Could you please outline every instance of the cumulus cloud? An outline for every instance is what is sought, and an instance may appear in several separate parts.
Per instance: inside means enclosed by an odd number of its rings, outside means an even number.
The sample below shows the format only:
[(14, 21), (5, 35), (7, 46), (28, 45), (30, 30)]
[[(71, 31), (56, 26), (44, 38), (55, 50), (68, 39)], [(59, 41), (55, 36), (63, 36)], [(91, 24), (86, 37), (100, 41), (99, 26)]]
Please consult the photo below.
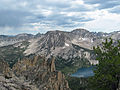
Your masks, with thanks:
[(84, 27), (91, 29), (93, 31), (98, 31), (101, 32), (99, 31), (108, 32), (116, 31), (120, 29), (120, 25), (119, 27), (120, 23), (120, 19), (119, 21), (120, 15), (119, 14), (111, 13), (107, 12), (109, 11), (101, 10), (103, 11), (100, 11), (88, 13), (88, 14), (91, 18), (94, 14), (96, 14), (95, 18), (94, 16), (95, 20), (85, 23)]
[[(112, 23), (114, 22), (110, 22), (109, 21), (111, 21), (111, 17), (113, 20), (118, 20), (114, 24), (118, 25), (120, 22), (119, 20), (113, 18), (118, 18), (119, 14), (120, 3), (119, 0), (18, 0), (0, 0), (0, 34), (2, 34), (4, 29), (4, 33), (12, 34), (13, 33), (17, 33), (28, 32), (35, 33), (40, 32), (44, 33), (49, 30), (54, 30), (58, 29), (67, 30), (72, 30), (72, 29), (81, 27), (90, 29), (92, 31), (101, 31), (106, 29), (107, 28), (111, 30), (110, 28), (115, 29), (114, 27), (115, 27)], [(109, 22), (108, 25), (113, 25), (112, 27), (111, 27), (104, 25), (106, 22)], [(100, 24), (98, 23), (99, 21), (103, 23)], [(120, 25), (115, 28), (118, 29)], [(110, 17), (105, 17), (107, 15)], [(117, 16), (117, 17), (115, 16), (116, 14)]]

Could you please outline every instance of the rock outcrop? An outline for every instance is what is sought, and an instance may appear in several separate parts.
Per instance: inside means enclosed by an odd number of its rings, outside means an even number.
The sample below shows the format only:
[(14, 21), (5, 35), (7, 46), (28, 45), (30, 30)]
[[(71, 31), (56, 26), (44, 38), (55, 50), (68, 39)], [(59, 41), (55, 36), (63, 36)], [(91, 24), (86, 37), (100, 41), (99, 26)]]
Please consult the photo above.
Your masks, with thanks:
[(1, 77), (2, 75), (7, 78), (11, 78), (12, 76), (12, 72), (10, 68), (9, 69), (9, 64), (6, 62), (2, 60), (0, 60), (0, 73)]
[(22, 79), (15, 76), (11, 69), (9, 67), (8, 63), (2, 60), (0, 60), (0, 90), (40, 90), (38, 89), (37, 89), (35, 85), (30, 85), (29, 83), (31, 82), (26, 82)]
[[(55, 66), (55, 60), (53, 57), (50, 61), (45, 59), (44, 57), (38, 56), (31, 56), (33, 57), (25, 58), (24, 59), (19, 61), (13, 66), (12, 70), (10, 69), (8, 64), (5, 62), (1, 62), (0, 65), (4, 68), (0, 68), (0, 74), (1, 72), (0, 81), (0, 89), (5, 90), (70, 90), (67, 80), (66, 80), (64, 75), (59, 71), (56, 71)], [(11, 72), (11, 75), (7, 74)], [(6, 78), (6, 76), (8, 77), (10, 78)], [(2, 75), (3, 74), (5, 75)]]
[(4, 76), (0, 75), (0, 90), (40, 90), (34, 85), (30, 85), (30, 82), (26, 82), (22, 79), (16, 78), (18, 77), (13, 77), (10, 79), (6, 79)]
[(50, 71), (52, 72), (56, 70), (55, 67), (55, 58), (53, 57), (50, 64)]

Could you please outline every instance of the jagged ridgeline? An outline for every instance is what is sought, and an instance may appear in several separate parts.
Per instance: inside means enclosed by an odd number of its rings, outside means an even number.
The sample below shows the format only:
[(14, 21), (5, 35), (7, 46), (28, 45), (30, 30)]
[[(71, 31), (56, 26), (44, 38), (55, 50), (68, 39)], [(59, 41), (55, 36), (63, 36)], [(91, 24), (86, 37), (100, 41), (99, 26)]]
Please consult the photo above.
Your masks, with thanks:
[(55, 65), (55, 61), (54, 57), (50, 60), (49, 61), (43, 57), (39, 56), (31, 56), (33, 57), (25, 58), (19, 61), (15, 64), (14, 65), (12, 69), (10, 69), (8, 64), (6, 62), (1, 60), (0, 65), (0, 88), (6, 90), (70, 90), (67, 80), (66, 80), (64, 75), (59, 71), (56, 70)]
[(120, 39), (120, 33), (118, 32), (106, 33), (98, 32), (100, 33), (90, 32), (84, 29), (77, 29), (70, 32), (60, 31), (48, 31), (47, 33), (43, 34), (38, 33), (37, 35), (25, 34), (21, 34), (14, 36), (6, 36), (0, 35), (0, 59), (3, 60), (7, 61), (11, 68), (18, 60), (20, 60), (24, 57), (32, 54), (39, 55), (45, 55), (47, 59), (51, 57), (51, 55), (55, 56), (56, 60), (55, 62), (57, 67), (55, 68), (65, 73), (70, 73), (74, 72), (77, 68), (88, 66), (92, 64), (96, 64), (97, 63), (95, 59), (94, 61), (94, 56), (92, 53), (92, 47), (94, 46), (101, 45), (101, 42), (106, 38), (112, 37), (115, 41), (116, 40)]
[[(17, 77), (25, 78), (27, 80), (31, 82), (32, 81), (33, 82), (38, 80), (38, 78), (33, 78), (39, 76), (39, 75), (35, 73), (38, 72), (40, 70), (41, 73), (43, 73), (42, 76), (43, 78), (45, 74), (46, 79), (47, 78), (52, 75), (57, 75), (56, 70), (59, 70), (65, 74), (66, 76), (69, 75), (77, 70), (78, 68), (83, 67), (89, 66), (93, 64), (96, 64), (97, 62), (95, 59), (92, 49), (93, 46), (101, 45), (105, 38), (110, 38), (110, 37), (114, 40), (120, 40), (120, 33), (119, 31), (110, 33), (106, 33), (98, 32), (99, 33), (94, 32), (90, 32), (84, 29), (77, 29), (70, 32), (60, 31), (48, 31), (47, 33), (43, 34), (38, 33), (37, 35), (27, 34), (21, 34), (13, 36), (1, 35), (0, 36), (0, 62), (5, 61), (5, 63), (7, 62), (6, 66), (9, 65), (14, 71), (15, 77)], [(51, 73), (50, 68), (45, 67), (43, 68), (44, 65), (41, 64), (43, 64), (42, 59), (43, 61), (45, 60), (41, 58), (38, 63), (37, 61), (36, 63), (38, 64), (33, 64), (34, 60), (34, 55), (40, 55), (44, 56), (48, 59), (46, 64), (45, 65), (49, 66), (49, 64), (51, 61), (51, 56), (53, 56), (55, 57), (55, 61), (56, 69), (54, 74)], [(5, 69), (5, 72), (11, 71), (11, 69)], [(18, 82), (16, 83), (20, 83), (20, 85), (18, 84), (20, 87), (21, 85), (25, 86), (26, 85), (21, 84), (22, 80), (21, 82)], [(47, 71), (47, 74), (43, 71)], [(42, 81), (42, 79), (40, 83), (44, 83)], [(42, 68), (43, 69), (38, 69), (40, 68), (38, 67)], [(8, 75), (6, 77), (10, 78), (8, 76)], [(24, 58), (24, 60), (21, 59)], [(53, 69), (52, 69), (53, 71), (55, 70)], [(20, 70), (18, 69), (21, 68)], [(18, 79), (18, 81), (19, 81), (19, 78)], [(28, 74), (29, 72), (29, 76)]]

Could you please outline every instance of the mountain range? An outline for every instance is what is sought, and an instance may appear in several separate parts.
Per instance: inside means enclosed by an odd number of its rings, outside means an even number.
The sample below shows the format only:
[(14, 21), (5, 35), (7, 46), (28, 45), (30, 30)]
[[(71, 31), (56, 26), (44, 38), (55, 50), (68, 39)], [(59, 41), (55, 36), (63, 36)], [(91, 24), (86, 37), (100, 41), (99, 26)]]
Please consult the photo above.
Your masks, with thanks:
[[(93, 65), (95, 65), (99, 63), (95, 58), (94, 52), (93, 50), (93, 46), (101, 46), (104, 41), (108, 38), (112, 38), (114, 41), (119, 40), (120, 40), (120, 31), (110, 32), (112, 33), (94, 32), (89, 32), (88, 30), (84, 29), (76, 29), (70, 32), (55, 30), (57, 31), (48, 31), (47, 33), (43, 34), (37, 33), (39, 34), (34, 35), (25, 33), (12, 36), (6, 35), (0, 35), (0, 88), (3, 90), (17, 90), (15, 89), (22, 90), (72, 90), (69, 88), (72, 88), (71, 82), (76, 84), (77, 85), (79, 83), (73, 82), (75, 80), (80, 81), (71, 77), (71, 74), (77, 71), (78, 68), (83, 67), (87, 67)], [(80, 79), (83, 85), (84, 87), (86, 81)]]
[[(80, 67), (88, 66), (93, 64), (97, 64), (98, 62), (97, 60), (96, 62), (93, 52), (93, 46), (101, 45), (103, 41), (107, 38), (111, 38), (115, 40), (119, 40), (120, 38), (120, 31), (110, 32), (112, 33), (94, 32), (89, 32), (88, 30), (84, 29), (76, 29), (70, 32), (55, 30), (57, 31), (49, 31), (46, 33), (45, 34), (41, 34), (39, 33), (35, 35), (29, 34), (23, 33), (25, 34), (19, 34), (14, 36), (0, 35), (0, 53), (1, 59), (5, 59), (12, 67), (14, 65), (16, 61), (17, 61), (21, 58), (31, 55), (39, 55), (44, 56), (49, 59), (52, 55), (53, 56), (56, 58), (56, 62), (55, 62), (58, 70), (62, 70), (63, 72), (67, 72), (66, 70), (67, 69), (69, 73), (70, 72), (72, 72), (74, 68), (75, 70)], [(71, 67), (72, 69), (72, 70), (70, 69)], [(69, 68), (69, 70), (68, 69), (66, 68)]]

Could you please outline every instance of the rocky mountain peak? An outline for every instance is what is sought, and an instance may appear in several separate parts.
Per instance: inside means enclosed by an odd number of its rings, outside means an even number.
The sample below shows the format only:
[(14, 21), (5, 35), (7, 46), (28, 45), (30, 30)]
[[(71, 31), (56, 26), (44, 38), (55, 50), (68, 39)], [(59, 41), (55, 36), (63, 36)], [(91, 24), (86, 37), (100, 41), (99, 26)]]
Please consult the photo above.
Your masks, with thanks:
[(76, 29), (72, 31), (72, 33), (77, 34), (89, 32), (88, 30), (84, 29)]
[(39, 33), (38, 33), (33, 37), (40, 37), (44, 34)]
[(87, 31), (89, 30), (83, 29), (76, 29), (70, 32), (72, 33), (76, 36), (85, 38), (88, 37), (86, 38), (91, 37), (89, 38), (94, 37), (95, 37), (93, 33), (92, 35), (92, 32)]
[(65, 44), (66, 40), (70, 40), (71, 38), (72, 37), (68, 34), (66, 33), (68, 32), (58, 31), (51, 31), (47, 32), (37, 43), (39, 44), (39, 51), (46, 50), (47, 50), (48, 53), (52, 51), (50, 50), (53, 50), (58, 47), (63, 47)]
[(65, 33), (65, 31), (55, 30), (53, 31), (49, 31), (45, 34), (54, 34)]

